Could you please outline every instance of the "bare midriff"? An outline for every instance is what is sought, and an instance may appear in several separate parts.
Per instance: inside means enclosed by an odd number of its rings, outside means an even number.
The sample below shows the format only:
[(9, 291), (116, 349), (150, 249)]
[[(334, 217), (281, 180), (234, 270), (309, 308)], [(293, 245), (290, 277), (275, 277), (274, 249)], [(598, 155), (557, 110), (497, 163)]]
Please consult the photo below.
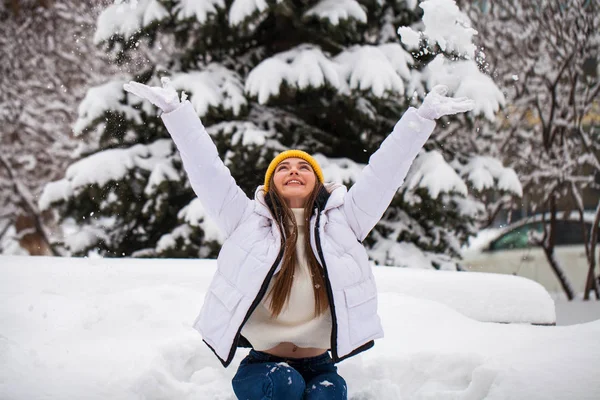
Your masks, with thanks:
[(264, 351), (264, 352), (278, 357), (287, 358), (306, 358), (318, 356), (327, 352), (327, 349), (322, 349), (309, 347), (307, 348), (299, 347), (294, 344), (290, 342), (283, 342), (270, 349)]

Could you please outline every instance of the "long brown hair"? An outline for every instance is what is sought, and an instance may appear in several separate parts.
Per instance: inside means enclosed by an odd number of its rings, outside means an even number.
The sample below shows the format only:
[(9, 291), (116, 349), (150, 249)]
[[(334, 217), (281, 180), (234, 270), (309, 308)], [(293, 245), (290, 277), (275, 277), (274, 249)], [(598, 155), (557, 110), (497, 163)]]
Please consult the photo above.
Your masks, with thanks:
[[(277, 191), (272, 178), (271, 177), (270, 189), (267, 193), (282, 234), (282, 244), (284, 251), (281, 269), (276, 277), (270, 292), (270, 306), (273, 318), (281, 313), (289, 298), (292, 286), (296, 264), (296, 244), (298, 236), (298, 227), (292, 211), (284, 199)], [(323, 271), (314, 254), (310, 242), (310, 221), (318, 194), (324, 185), (317, 179), (315, 186), (304, 207), (304, 246), (309, 269), (312, 277), (315, 303), (315, 314), (319, 315), (325, 312), (329, 307)]]

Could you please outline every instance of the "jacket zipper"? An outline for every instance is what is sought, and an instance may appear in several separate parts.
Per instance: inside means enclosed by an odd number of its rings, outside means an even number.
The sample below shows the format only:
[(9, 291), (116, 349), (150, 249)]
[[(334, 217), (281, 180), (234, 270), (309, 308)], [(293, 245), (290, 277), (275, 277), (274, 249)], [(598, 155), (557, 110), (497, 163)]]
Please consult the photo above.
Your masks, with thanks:
[(335, 311), (335, 306), (333, 297), (333, 293), (328, 274), (328, 272), (323, 253), (321, 245), (319, 230), (319, 224), (321, 213), (317, 208), (316, 224), (315, 222), (314, 232), (315, 244), (317, 248), (317, 252), (323, 268), (325, 277), (325, 282), (332, 320), (331, 343), (332, 358), (334, 362), (338, 362), (337, 343), (337, 319)]
[(250, 307), (244, 319), (239, 327), (237, 332), (234, 338), (230, 352), (226, 361), (227, 366), (231, 362), (235, 353), (239, 339), (241, 335), (241, 331), (243, 327), (246, 323), (264, 296), (268, 288), (269, 283), (273, 275), (283, 256), (284, 248), (282, 245), (279, 253), (274, 263), (271, 267), (264, 281), (263, 282), (260, 290)]

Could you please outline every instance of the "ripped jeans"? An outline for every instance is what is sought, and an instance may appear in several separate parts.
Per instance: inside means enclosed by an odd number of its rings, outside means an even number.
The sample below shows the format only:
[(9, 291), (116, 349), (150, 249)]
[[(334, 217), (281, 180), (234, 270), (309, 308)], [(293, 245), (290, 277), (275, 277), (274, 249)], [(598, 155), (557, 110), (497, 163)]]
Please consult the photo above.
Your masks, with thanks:
[(337, 369), (328, 352), (315, 357), (294, 359), (287, 359), (275, 356), (259, 351), (251, 350), (248, 356), (242, 360), (237, 372), (232, 381), (234, 392), (239, 400), (347, 400), (347, 388), (345, 380), (337, 373)]

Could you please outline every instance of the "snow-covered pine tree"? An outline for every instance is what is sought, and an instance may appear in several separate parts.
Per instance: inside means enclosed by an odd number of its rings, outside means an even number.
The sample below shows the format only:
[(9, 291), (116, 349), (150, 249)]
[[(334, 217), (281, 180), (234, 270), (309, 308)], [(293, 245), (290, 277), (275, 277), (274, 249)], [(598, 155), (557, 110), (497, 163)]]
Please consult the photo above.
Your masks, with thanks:
[[(143, 0), (117, 3), (107, 8), (99, 18), (94, 39), (115, 55), (115, 62), (122, 66), (123, 74), (99, 87), (92, 88), (80, 106), (80, 118), (74, 129), (86, 141), (82, 159), (68, 169), (65, 179), (48, 185), (41, 205), (54, 206), (79, 226), (77, 237), (66, 244), (77, 255), (94, 250), (105, 255), (163, 256), (215, 256), (221, 239), (191, 191), (179, 158), (154, 108), (125, 93), (121, 84), (131, 79), (157, 86), (161, 76), (169, 76), (176, 89), (186, 92), (239, 185), (252, 197), (273, 154), (286, 148), (301, 148), (315, 155), (323, 167), (326, 179), (350, 184), (411, 102), (419, 103), (426, 89), (437, 83), (448, 83), (455, 93), (476, 98), (479, 106), (471, 116), (450, 119), (454, 135), (472, 131), (472, 116), (485, 113), (491, 118), (498, 107), (498, 91), (491, 81), (477, 88), (484, 76), (472, 63), (459, 68), (455, 61), (436, 58), (438, 71), (444, 71), (443, 79), (425, 69), (438, 48), (450, 55), (462, 49), (446, 46), (458, 31), (469, 29), (456, 24), (456, 18), (463, 18), (452, 0), (430, 0), (418, 6), (417, 1), (323, 0), (318, 1), (208, 0), (169, 1)], [(468, 194), (467, 186), (475, 180), (461, 170), (469, 161), (469, 148), (452, 157), (455, 168), (443, 160), (444, 145), (449, 127), (440, 127), (412, 169), (406, 185), (366, 243), (375, 262), (409, 266), (413, 264), (453, 268), (448, 256), (455, 256), (483, 205)], [(434, 18), (436, 13), (452, 20), (445, 35), (442, 28), (425, 30), (423, 35), (405, 29), (406, 40), (403, 47), (395, 30), (401, 26), (423, 28), (423, 10)], [(488, 173), (493, 188), (498, 187), (499, 178)]]

